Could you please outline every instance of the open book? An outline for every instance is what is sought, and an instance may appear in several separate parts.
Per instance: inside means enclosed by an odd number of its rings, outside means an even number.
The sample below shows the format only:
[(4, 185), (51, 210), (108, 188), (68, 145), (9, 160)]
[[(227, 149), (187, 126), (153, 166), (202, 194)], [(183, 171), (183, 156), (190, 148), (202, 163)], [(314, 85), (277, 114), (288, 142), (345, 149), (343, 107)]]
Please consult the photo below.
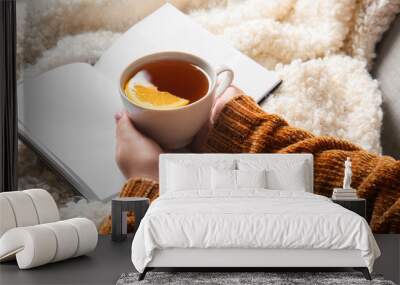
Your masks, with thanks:
[(124, 179), (114, 160), (115, 136), (115, 126), (113, 115), (122, 109), (121, 99), (118, 93), (118, 82), (120, 74), (127, 65), (136, 59), (145, 55), (162, 51), (182, 51), (191, 53), (203, 58), (215, 66), (226, 64), (235, 71), (234, 84), (258, 101), (268, 94), (280, 81), (275, 73), (267, 70), (239, 52), (219, 38), (209, 33), (170, 4), (166, 4), (156, 11), (132, 27), (108, 49), (94, 66), (84, 63), (75, 63), (59, 67), (34, 78), (26, 78), (18, 88), (18, 111), (20, 135), (24, 141), (31, 145), (81, 193), (89, 199), (107, 200), (115, 195), (124, 183)]

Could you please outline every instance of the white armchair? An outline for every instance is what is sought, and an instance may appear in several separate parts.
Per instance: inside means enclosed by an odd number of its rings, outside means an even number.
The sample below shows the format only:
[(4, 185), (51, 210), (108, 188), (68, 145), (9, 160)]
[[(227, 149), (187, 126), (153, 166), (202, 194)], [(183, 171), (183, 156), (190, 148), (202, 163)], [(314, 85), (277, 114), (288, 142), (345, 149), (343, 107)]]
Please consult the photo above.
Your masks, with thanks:
[(26, 269), (82, 255), (94, 250), (97, 244), (98, 234), (96, 227), (93, 222), (85, 218), (77, 218), (61, 221), (59, 221), (60, 216), (55, 202), (51, 195), (46, 191), (41, 189), (32, 189), (30, 190), (0, 193), (0, 262), (16, 258), (18, 265), (20, 269)]

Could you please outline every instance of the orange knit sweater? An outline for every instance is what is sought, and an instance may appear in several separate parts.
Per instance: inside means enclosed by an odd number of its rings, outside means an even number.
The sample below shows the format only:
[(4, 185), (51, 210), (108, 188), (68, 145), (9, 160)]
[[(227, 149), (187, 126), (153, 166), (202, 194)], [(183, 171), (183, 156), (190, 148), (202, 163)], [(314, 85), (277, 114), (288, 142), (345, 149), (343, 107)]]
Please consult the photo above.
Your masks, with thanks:
[[(315, 136), (307, 131), (289, 126), (287, 122), (279, 116), (265, 113), (250, 97), (242, 95), (230, 101), (224, 108), (209, 133), (207, 141), (203, 148), (204, 152), (225, 153), (312, 153), (314, 157), (314, 193), (331, 197), (333, 187), (341, 187), (344, 173), (344, 162), (347, 157), (351, 157), (353, 174), (352, 186), (357, 189), (358, 196), (367, 199), (367, 218), (370, 222), (370, 226), (375, 233), (400, 233), (400, 162), (388, 156), (381, 156), (363, 150), (354, 144), (338, 138), (323, 136)], [(153, 200), (158, 194), (158, 184), (140, 179), (129, 180), (121, 192), (121, 196), (145, 196)], [(111, 224), (109, 220), (101, 226), (101, 233), (110, 233)]]

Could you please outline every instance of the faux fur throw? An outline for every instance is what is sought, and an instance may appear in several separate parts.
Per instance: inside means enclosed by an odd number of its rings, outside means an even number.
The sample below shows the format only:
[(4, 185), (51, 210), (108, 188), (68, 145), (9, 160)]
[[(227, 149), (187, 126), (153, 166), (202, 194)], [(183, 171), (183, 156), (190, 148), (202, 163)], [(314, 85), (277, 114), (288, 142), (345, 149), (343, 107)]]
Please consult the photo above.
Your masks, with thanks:
[[(376, 81), (372, 79), (368, 71), (373, 62), (375, 45), (400, 9), (400, 0), (249, 0), (245, 1), (231, 0), (173, 0), (172, 3), (213, 33), (224, 38), (237, 48), (266, 67), (277, 71), (283, 80), (283, 84), (262, 106), (267, 112), (282, 115), (291, 125), (304, 128), (318, 135), (330, 135), (344, 138), (373, 152), (381, 152), (380, 135), (382, 117), (381, 94)], [(95, 63), (104, 51), (128, 28), (163, 4), (162, 0), (145, 1), (127, 0), (37, 0), (18, 2), (17, 13), (18, 22), (17, 45), (19, 76), (26, 72), (38, 74), (64, 64), (75, 62)], [(44, 174), (30, 171), (36, 165), (25, 162), (20, 171), (20, 185), (36, 187), (37, 183), (29, 182), (40, 180)], [(56, 182), (44, 188), (51, 189), (60, 187)], [(47, 179), (44, 183), (59, 179)]]
[[(399, 0), (302, 0), (194, 1), (177, 0), (172, 2), (209, 30), (231, 42), (234, 46), (269, 69), (276, 69), (284, 82), (272, 99), (263, 104), (264, 110), (280, 114), (295, 126), (303, 127), (316, 133), (336, 136), (348, 139), (371, 151), (380, 152), (380, 134), (382, 115), (381, 106), (381, 95), (376, 81), (372, 80), (366, 68), (373, 61), (375, 45), (400, 8)], [(18, 62), (32, 64), (30, 70), (36, 74), (63, 64), (80, 61), (94, 63), (105, 50), (130, 26), (161, 5), (164, 1), (94, 0), (35, 0), (21, 6), (18, 13), (20, 21), (18, 37)]]

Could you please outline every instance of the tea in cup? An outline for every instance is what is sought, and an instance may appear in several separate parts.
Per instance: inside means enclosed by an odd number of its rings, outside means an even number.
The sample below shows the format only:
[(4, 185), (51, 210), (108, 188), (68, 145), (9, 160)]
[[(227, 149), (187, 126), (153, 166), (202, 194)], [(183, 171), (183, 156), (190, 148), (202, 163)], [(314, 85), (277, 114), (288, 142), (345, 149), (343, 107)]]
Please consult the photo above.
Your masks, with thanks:
[[(183, 147), (190, 143), (194, 136), (208, 120), (215, 97), (223, 93), (233, 80), (233, 71), (225, 66), (215, 69), (203, 59), (193, 55), (181, 52), (162, 52), (143, 57), (130, 64), (121, 74), (119, 85), (120, 94), (130, 117), (138, 129), (146, 135), (153, 139), (166, 149), (175, 149)], [(223, 73), (227, 74), (217, 88), (217, 77)]]

